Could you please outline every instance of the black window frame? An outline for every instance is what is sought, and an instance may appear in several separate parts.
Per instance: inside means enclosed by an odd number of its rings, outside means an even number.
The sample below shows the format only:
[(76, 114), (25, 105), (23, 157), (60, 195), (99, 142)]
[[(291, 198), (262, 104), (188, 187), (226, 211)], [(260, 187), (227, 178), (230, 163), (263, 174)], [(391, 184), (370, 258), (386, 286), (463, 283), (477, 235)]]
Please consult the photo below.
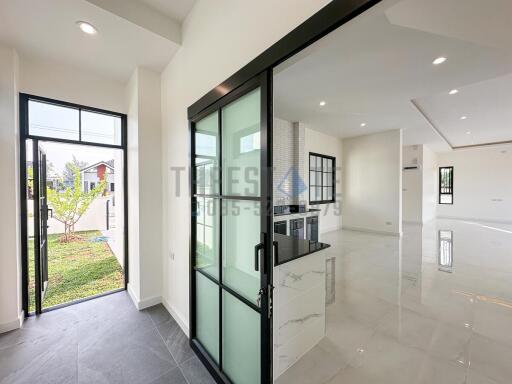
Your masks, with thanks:
[[(330, 204), (336, 202), (336, 158), (332, 156), (317, 153), (313, 152), (309, 152), (308, 160), (309, 168), (309, 174), (308, 172), (309, 181), (308, 185), (309, 189), (309, 194), (308, 199), (310, 205)], [(311, 157), (313, 156), (322, 159), (322, 170), (311, 170)], [(314, 188), (321, 187), (322, 200), (311, 200), (311, 195), (312, 187)], [(320, 187), (316, 184), (312, 185), (311, 172), (320, 173), (322, 174)], [(323, 186), (324, 179), (323, 174), (330, 173), (332, 186)], [(331, 171), (323, 172), (324, 166), (324, 160), (332, 160), (332, 167)], [(324, 188), (328, 188), (332, 188), (332, 199), (324, 199)]]
[[(439, 178), (438, 182), (439, 186), (438, 192), (439, 194), (438, 203), (441, 205), (454, 205), (454, 166), (440, 166), (439, 169)], [(449, 179), (449, 186), (443, 186), (442, 182), (443, 174), (443, 170), (445, 170), (448, 169), (451, 176)], [(442, 202), (442, 196), (451, 196), (451, 202)], [(450, 192), (446, 192), (447, 189)]]
[[(93, 299), (128, 289), (129, 279), (129, 249), (128, 226), (128, 148), (127, 144), (128, 130), (127, 115), (122, 113), (40, 96), (20, 92), (18, 96), (19, 104), (19, 124), (20, 130), (19, 151), (19, 179), (20, 187), (19, 192), (20, 200), (19, 207), (21, 246), (21, 256), (22, 308), (25, 317), (33, 316), (34, 312), (29, 312), (29, 293), (28, 284), (29, 280), (28, 249), (27, 199), (34, 193), (28, 189), (28, 182), (26, 166), (26, 140), (32, 140), (33, 146), (37, 147), (39, 142), (50, 142), (109, 148), (123, 150), (123, 180), (124, 202), (123, 206), (124, 216), (123, 230), (124, 260), (124, 288), (107, 292), (46, 308), (38, 311), (36, 307), (36, 314), (52, 311), (57, 309)], [(121, 118), (121, 144), (109, 144), (85, 141), (81, 140), (81, 126), (79, 140), (74, 140), (30, 134), (29, 125), (29, 101), (35, 101), (78, 110), (85, 111), (113, 116)]]

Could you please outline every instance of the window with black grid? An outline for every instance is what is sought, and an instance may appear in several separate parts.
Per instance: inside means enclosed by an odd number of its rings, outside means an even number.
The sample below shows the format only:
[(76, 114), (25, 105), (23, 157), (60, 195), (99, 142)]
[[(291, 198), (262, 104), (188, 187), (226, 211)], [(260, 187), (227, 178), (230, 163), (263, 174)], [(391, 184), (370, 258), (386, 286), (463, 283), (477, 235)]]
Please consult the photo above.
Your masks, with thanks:
[(309, 200), (310, 204), (322, 204), (335, 202), (335, 158), (330, 156), (323, 155), (315, 153), (309, 153)]
[(439, 204), (453, 204), (453, 167), (439, 167)]

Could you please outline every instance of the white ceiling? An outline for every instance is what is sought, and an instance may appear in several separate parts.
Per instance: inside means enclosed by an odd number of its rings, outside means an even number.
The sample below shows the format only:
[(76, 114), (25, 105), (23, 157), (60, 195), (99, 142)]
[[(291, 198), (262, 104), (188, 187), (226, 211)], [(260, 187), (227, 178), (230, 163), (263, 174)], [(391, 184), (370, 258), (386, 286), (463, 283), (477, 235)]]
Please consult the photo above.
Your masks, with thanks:
[[(127, 81), (135, 68), (139, 66), (159, 72), (163, 70), (179, 47), (179, 27), (178, 23), (150, 9), (144, 15), (144, 23), (137, 23), (136, 18), (126, 18), (85, 0), (0, 0), (0, 41), (15, 48), (22, 57), (34, 58), (61, 63), (93, 72), (118, 81)], [(100, 31), (95, 37), (83, 34), (75, 24), (79, 19), (92, 23)], [(166, 19), (177, 26), (169, 24), (173, 28), (178, 29), (174, 40), (157, 31), (164, 31)], [(176, 12), (184, 12), (181, 8), (177, 7)], [(155, 28), (150, 27), (154, 21)]]
[[(312, 128), (339, 137), (348, 137), (400, 128), (404, 129), (404, 144), (426, 144), (436, 151), (450, 150), (450, 146), (443, 136), (454, 146), (461, 146), (508, 140), (512, 140), (511, 76), (512, 70), (512, 25), (504, 15), (512, 15), (512, 2), (500, 0), (389, 0), (385, 1), (353, 20), (277, 68), (274, 83), (275, 112), (278, 117), (293, 121), (303, 121)], [(447, 56), (447, 62), (438, 66), (432, 66), (433, 58)], [(453, 87), (461, 92), (452, 96), (447, 94)], [(458, 118), (466, 114), (469, 119), (462, 121)], [(318, 106), (323, 99), (327, 102), (325, 107)], [(443, 135), (438, 134), (429, 122)], [(417, 104), (425, 115), (418, 111)]]
[(137, 0), (146, 4), (164, 14), (169, 17), (180, 21), (184, 20), (192, 8), (196, 0)]

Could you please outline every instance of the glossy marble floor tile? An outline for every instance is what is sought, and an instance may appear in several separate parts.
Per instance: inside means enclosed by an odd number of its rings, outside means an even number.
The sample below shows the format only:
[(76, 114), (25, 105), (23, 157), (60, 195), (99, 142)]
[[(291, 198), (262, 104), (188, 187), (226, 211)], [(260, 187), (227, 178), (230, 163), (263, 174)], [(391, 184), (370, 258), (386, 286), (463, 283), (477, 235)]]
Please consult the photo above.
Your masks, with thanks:
[[(337, 231), (322, 235), (322, 241), (333, 245), (326, 252), (335, 262), (335, 283), (334, 302), (326, 307), (326, 336), (312, 351), (301, 358), (292, 369), (277, 380), (279, 384), (305, 383), (324, 384), (405, 383), (500, 384), (510, 383), (512, 375), (512, 268), (512, 225), (450, 220), (436, 220), (425, 225), (404, 225), (404, 234), (402, 238), (352, 231)], [(442, 247), (439, 239), (440, 231), (448, 231), (451, 240)], [(320, 365), (318, 356), (324, 356), (325, 362)]]
[(40, 316), (27, 319), (22, 329), (0, 335), (0, 384), (40, 383), (47, 384), (109, 383), (160, 384), (213, 384), (213, 380), (207, 371), (200, 364), (189, 347), (187, 337), (162, 305), (158, 305), (142, 311), (136, 310), (127, 294), (122, 292), (46, 313)]

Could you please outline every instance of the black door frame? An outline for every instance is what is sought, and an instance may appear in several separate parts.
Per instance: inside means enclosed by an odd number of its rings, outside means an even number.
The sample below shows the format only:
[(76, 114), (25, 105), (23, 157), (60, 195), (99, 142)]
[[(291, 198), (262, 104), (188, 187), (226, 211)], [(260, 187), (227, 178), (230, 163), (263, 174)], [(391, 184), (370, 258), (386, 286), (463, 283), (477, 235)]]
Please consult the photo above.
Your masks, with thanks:
[[(262, 222), (262, 228), (268, 228), (272, 236), (273, 209), (272, 204), (272, 149), (273, 97), (272, 87), (273, 69), (281, 63), (377, 4), (383, 0), (333, 0), (327, 5), (230, 77), (202, 97), (188, 108), (190, 147), (189, 156), (191, 203), (190, 262), (190, 281), (189, 294), (190, 316), (190, 342), (192, 347), (218, 383), (230, 383), (228, 379), (217, 369), (215, 364), (206, 351), (195, 339), (196, 316), (195, 311), (195, 284), (193, 262), (195, 230), (194, 221), (194, 196), (195, 190), (192, 180), (195, 180), (194, 163), (194, 124), (200, 117), (204, 117), (218, 106), (236, 97), (237, 92), (257, 77), (264, 77), (266, 86), (265, 95), (262, 99), (266, 106), (262, 110), (261, 123), (265, 125), (270, 137), (268, 148), (262, 148), (262, 161), (269, 165), (265, 175), (262, 174), (262, 189), (271, 198), (267, 203), (267, 215), (261, 218)], [(268, 371), (262, 373), (262, 383), (272, 383), (272, 377), (272, 283), (272, 242), (270, 237), (265, 240), (264, 260), (270, 272), (269, 287), (265, 300), (265, 305), (269, 319), (268, 324), (262, 324), (262, 335), (266, 332), (267, 340), (262, 336), (262, 367)]]
[[(259, 308), (254, 304), (229, 287), (222, 284), (222, 225), (220, 225), (219, 246), (219, 281), (214, 283), (219, 286), (219, 360), (222, 367), (222, 290), (228, 292), (260, 314), (260, 322), (261, 342), (260, 349), (261, 373), (261, 382), (266, 383), (271, 380), (272, 358), (272, 310), (271, 306), (272, 290), (272, 264), (271, 260), (272, 248), (272, 150), (272, 125), (268, 117), (271, 113), (271, 84), (272, 78), (270, 70), (247, 82), (229, 95), (208, 107), (189, 120), (190, 154), (190, 165), (191, 217), (189, 293), (190, 327), (190, 345), (218, 383), (231, 383), (230, 379), (224, 374), (196, 337), (196, 271), (212, 281), (210, 276), (194, 266), (195, 255), (196, 221), (197, 191), (195, 182), (196, 178), (195, 149), (195, 126), (197, 122), (215, 111), (219, 111), (219, 161), (222, 161), (222, 151), (221, 147), (222, 127), (221, 109), (232, 102), (255, 89), (260, 88), (260, 128), (261, 136), (260, 177), (260, 197), (227, 196), (222, 193), (221, 185), (219, 195), (205, 195), (214, 198), (256, 201), (261, 203), (261, 212), (267, 212), (260, 216), (261, 237), (260, 242), (262, 258), (257, 259), (260, 273), (261, 303)], [(219, 166), (219, 183), (222, 185), (222, 168)]]
[[(123, 158), (124, 220), (123, 226), (124, 234), (124, 288), (54, 306), (46, 309), (36, 308), (36, 314), (60, 308), (127, 289), (129, 278), (128, 253), (128, 174), (127, 127), (127, 115), (120, 113), (74, 103), (23, 93), (19, 93), (19, 117), (20, 137), (19, 166), (20, 188), (20, 214), (21, 256), (22, 306), (25, 317), (30, 316), (29, 309), (29, 293), (28, 284), (29, 280), (28, 237), (27, 188), (26, 153), (26, 140), (30, 139), (33, 143), (33, 154), (37, 150), (39, 142), (49, 142), (90, 146), (123, 150)], [(31, 135), (29, 131), (29, 113), (28, 106), (30, 100), (76, 109), (80, 112), (85, 111), (121, 117), (121, 145), (114, 145), (81, 141), (81, 125), (79, 129), (79, 141)], [(34, 220), (34, 235), (39, 232), (40, 221)], [(33, 160), (33, 169), (40, 162), (36, 156)], [(38, 210), (34, 210), (34, 218), (39, 215)], [(34, 170), (34, 178), (38, 176), (39, 172)], [(34, 192), (36, 188), (34, 179)]]

